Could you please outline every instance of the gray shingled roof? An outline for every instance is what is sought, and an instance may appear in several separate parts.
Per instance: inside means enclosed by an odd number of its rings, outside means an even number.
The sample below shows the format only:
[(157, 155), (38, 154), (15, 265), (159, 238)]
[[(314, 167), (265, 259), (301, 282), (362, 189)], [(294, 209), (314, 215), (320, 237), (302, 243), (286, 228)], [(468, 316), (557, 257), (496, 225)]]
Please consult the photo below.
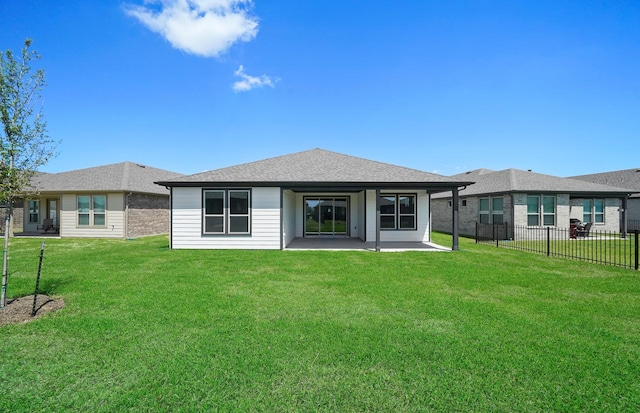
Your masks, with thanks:
[[(621, 196), (633, 192), (631, 189), (582, 181), (576, 179), (564, 178), (516, 169), (507, 169), (502, 171), (478, 173), (474, 171), (451, 176), (455, 179), (462, 179), (467, 176), (476, 183), (458, 192), (460, 196), (469, 196), (504, 193), (525, 192), (555, 193), (612, 195)], [(433, 197), (440, 198), (450, 196), (450, 194), (440, 194)]]
[(474, 181), (477, 176), (478, 176), (496, 172), (497, 171), (489, 169), (483, 168), (482, 168), (474, 170), (454, 175), (450, 176), (453, 177), (467, 178)]
[(362, 184), (381, 183), (385, 184), (398, 183), (408, 184), (412, 183), (455, 186), (459, 180), (440, 175), (351, 156), (320, 149), (310, 150), (205, 172), (158, 183), (162, 185), (175, 186), (181, 186), (198, 184), (245, 183), (269, 185), (285, 184)]
[(38, 191), (43, 192), (85, 192), (89, 191), (112, 192), (132, 192), (169, 195), (169, 191), (165, 188), (154, 184), (155, 181), (176, 178), (183, 175), (181, 174), (130, 162), (124, 162), (64, 172), (39, 174), (33, 178), (33, 184)]
[(638, 191), (639, 192), (631, 197), (640, 197), (640, 168), (629, 169), (607, 172), (583, 175), (575, 176), (568, 178), (602, 184), (628, 188)]

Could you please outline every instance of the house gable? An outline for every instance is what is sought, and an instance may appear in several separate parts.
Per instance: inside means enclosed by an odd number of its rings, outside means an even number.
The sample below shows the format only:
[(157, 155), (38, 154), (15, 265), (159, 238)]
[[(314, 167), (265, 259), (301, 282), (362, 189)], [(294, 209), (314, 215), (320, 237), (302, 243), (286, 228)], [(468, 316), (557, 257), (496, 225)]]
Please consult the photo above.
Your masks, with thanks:
[(433, 188), (459, 186), (472, 183), (466, 179), (461, 183), (454, 179), (440, 175), (337, 153), (320, 149), (311, 150), (201, 173), (164, 181), (157, 181), (159, 185), (168, 186), (239, 185), (296, 187), (301, 186), (309, 187), (330, 186), (341, 188), (350, 186), (365, 187), (395, 186), (400, 187), (409, 185)]
[[(377, 242), (376, 250), (381, 240), (421, 242), (429, 241), (431, 228), (429, 198), (432, 193), (454, 189), (472, 182), (465, 180), (461, 181), (435, 174), (341, 154), (320, 149), (311, 150), (177, 178), (155, 183), (172, 188), (172, 219), (171, 236), (172, 248), (285, 248), (295, 237), (320, 236), (342, 236)], [(249, 233), (231, 233), (225, 228), (231, 228), (234, 211), (245, 211), (244, 203), (233, 205), (232, 194), (245, 190), (250, 191), (251, 202), (248, 215), (251, 227)], [(457, 249), (457, 236), (455, 236), (453, 249)]]

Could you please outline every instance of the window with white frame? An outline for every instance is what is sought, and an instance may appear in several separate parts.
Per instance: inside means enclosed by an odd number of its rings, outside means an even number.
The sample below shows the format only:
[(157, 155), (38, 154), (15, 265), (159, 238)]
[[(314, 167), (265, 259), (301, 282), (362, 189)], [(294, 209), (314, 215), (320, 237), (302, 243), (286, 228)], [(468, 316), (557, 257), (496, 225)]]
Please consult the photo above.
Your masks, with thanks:
[(417, 227), (417, 218), (416, 195), (410, 194), (382, 194), (380, 197), (380, 228), (386, 230), (415, 230)]
[(527, 226), (541, 226), (541, 222), (543, 226), (554, 226), (556, 221), (556, 196), (540, 195), (527, 195)]
[(77, 222), (78, 226), (106, 226), (106, 195), (82, 195), (77, 197)]
[(29, 216), (29, 223), (39, 223), (39, 217), (40, 205), (39, 200), (29, 200), (28, 202)]
[(479, 216), (479, 222), (482, 224), (489, 224), (490, 222), (490, 199), (488, 198), (479, 198), (478, 210)]
[(542, 196), (542, 204), (543, 226), (554, 226), (556, 221), (555, 214), (556, 216), (556, 200), (555, 196)]
[(504, 220), (503, 218), (504, 212), (504, 201), (503, 197), (495, 197), (491, 199), (491, 223), (496, 224), (503, 224)]
[(605, 223), (605, 203), (604, 199), (583, 199), (583, 223)]
[(203, 192), (203, 234), (250, 234), (251, 205), (251, 194), (250, 190), (244, 189), (205, 189)]
[(479, 222), (485, 224), (503, 224), (503, 207), (504, 203), (502, 197), (494, 197), (490, 198), (488, 197), (486, 198), (479, 198), (478, 209), (479, 218)]

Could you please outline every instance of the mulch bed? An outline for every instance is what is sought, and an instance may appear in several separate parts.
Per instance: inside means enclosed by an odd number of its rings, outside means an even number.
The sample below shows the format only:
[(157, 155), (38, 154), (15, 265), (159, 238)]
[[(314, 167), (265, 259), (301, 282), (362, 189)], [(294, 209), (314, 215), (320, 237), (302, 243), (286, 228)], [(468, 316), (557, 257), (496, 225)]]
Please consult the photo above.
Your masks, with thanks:
[(64, 300), (61, 298), (52, 298), (46, 295), (38, 294), (36, 304), (36, 314), (32, 317), (34, 297), (33, 295), (18, 298), (7, 301), (7, 304), (4, 308), (0, 308), (0, 326), (11, 324), (16, 324), (31, 321), (51, 312), (56, 311), (64, 307)]

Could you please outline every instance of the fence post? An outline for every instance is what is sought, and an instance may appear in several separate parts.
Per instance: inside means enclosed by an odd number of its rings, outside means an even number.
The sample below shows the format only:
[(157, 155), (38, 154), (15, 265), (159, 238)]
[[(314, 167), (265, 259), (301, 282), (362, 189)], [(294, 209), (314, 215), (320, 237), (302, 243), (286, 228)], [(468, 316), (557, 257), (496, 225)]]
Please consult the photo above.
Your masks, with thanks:
[(547, 245), (547, 256), (550, 256), (550, 227), (546, 227), (546, 231)]
[(477, 221), (476, 220), (475, 227), (475, 242), (477, 245), (478, 241), (478, 235), (479, 225)]
[(635, 264), (634, 266), (635, 270), (639, 270), (639, 244), (638, 246), (639, 234), (640, 232), (637, 228), (634, 232), (635, 253)]
[(496, 224), (495, 224), (492, 225), (493, 232), (493, 236), (496, 243), (496, 246), (498, 249), (499, 245), (498, 227)]

